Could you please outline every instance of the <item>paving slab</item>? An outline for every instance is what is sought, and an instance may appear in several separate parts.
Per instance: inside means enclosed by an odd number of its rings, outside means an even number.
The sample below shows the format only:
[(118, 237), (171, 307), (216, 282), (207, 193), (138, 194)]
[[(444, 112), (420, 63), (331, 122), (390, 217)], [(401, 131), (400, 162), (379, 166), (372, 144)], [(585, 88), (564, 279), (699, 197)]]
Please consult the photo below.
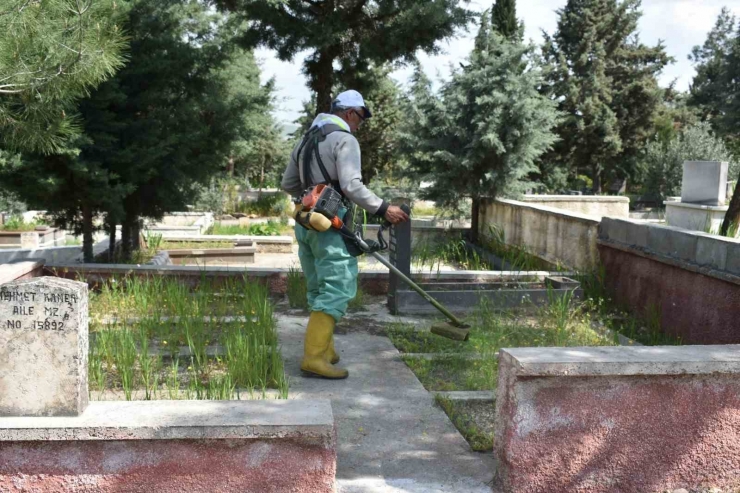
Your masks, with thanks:
[[(302, 355), (304, 332), (308, 317), (281, 315), (278, 320), (278, 328), (286, 370), (291, 379), (290, 399), (330, 399), (337, 429), (337, 481), (340, 493), (390, 492), (465, 493), (491, 492), (490, 484), (495, 472), (494, 455), (473, 452), (442, 410), (435, 405), (433, 395), (426, 391), (408, 367), (401, 360), (398, 352), (387, 337), (352, 331), (345, 335), (335, 334), (335, 346), (343, 361), (339, 363), (350, 371), (350, 378), (340, 381), (301, 377), (299, 368)], [(365, 316), (385, 318), (381, 310), (376, 313), (363, 312)], [(342, 324), (353, 323), (351, 317)]]

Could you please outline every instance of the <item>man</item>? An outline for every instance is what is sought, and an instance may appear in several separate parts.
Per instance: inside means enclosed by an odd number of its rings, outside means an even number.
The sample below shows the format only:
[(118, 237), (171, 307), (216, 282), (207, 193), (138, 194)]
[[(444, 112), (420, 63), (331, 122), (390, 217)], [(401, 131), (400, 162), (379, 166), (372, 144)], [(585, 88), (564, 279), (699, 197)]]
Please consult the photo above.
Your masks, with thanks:
[[(408, 216), (398, 207), (389, 205), (364, 186), (361, 177), (361, 156), (359, 144), (353, 135), (371, 115), (360, 93), (351, 89), (338, 95), (332, 104), (331, 114), (318, 114), (309, 131), (294, 149), (282, 180), (282, 188), (294, 197), (300, 197), (308, 187), (322, 183), (329, 183), (344, 196), (345, 204), (340, 210), (342, 217), (346, 212), (350, 201), (369, 212), (396, 224), (408, 220)], [(334, 228), (324, 232), (312, 231), (296, 223), (295, 231), (299, 247), (299, 258), (307, 283), (308, 304), (311, 312), (306, 332), (301, 370), (308, 375), (334, 379), (348, 378), (348, 370), (334, 366), (340, 359), (334, 348), (333, 333), (335, 324), (345, 314), (349, 301), (356, 296), (358, 267), (357, 260), (348, 250), (343, 237)]]

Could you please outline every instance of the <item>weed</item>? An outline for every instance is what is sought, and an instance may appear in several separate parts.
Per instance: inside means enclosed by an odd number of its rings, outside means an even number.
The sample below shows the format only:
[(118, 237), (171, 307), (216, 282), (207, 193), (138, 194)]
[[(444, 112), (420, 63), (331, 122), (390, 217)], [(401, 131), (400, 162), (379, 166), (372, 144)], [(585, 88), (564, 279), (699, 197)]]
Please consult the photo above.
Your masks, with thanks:
[(37, 226), (44, 225), (44, 222), (36, 221), (26, 222), (22, 216), (12, 216), (5, 219), (2, 225), (0, 225), (0, 230), (7, 231), (33, 231)]
[(361, 287), (360, 287), (358, 282), (358, 285), (355, 297), (351, 300), (350, 300), (348, 305), (348, 309), (352, 311), (358, 311), (363, 310), (366, 302), (365, 299), (365, 294)]
[(481, 452), (487, 452), (492, 451), (494, 439), (493, 430), (487, 431), (480, 429), (473, 418), (464, 412), (461, 405), (450, 399), (441, 395), (435, 395), (435, 403), (442, 408), (459, 431), (468, 442), (473, 450)]
[(287, 275), (287, 294), (290, 307), (297, 309), (308, 309), (307, 290), (306, 279), (301, 270), (294, 266), (291, 266)]
[(209, 228), (205, 235), (239, 235), (262, 236), (278, 236), (284, 231), (286, 227), (277, 222), (271, 220), (265, 223), (256, 223), (248, 225), (223, 225), (218, 223)]

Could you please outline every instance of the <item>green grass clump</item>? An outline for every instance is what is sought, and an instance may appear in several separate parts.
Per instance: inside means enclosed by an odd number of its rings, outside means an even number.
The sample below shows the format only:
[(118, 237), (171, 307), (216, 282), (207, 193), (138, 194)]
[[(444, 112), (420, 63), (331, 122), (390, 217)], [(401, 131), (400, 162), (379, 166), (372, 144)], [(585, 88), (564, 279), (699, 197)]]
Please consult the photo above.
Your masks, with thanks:
[[(287, 398), (289, 384), (284, 371), (273, 310), (266, 287), (256, 284), (241, 284), (233, 281), (215, 285), (203, 281), (194, 293), (186, 285), (156, 279), (131, 279), (93, 298), (92, 305), (98, 315), (106, 314), (104, 308), (119, 307), (119, 314), (140, 316), (136, 321), (104, 326), (93, 322), (89, 363), (89, 378), (92, 397), (108, 390), (122, 390), (126, 399), (230, 399), (261, 392), (263, 397), (268, 389), (275, 389), (279, 398)], [(228, 322), (205, 318), (224, 299), (228, 302), (220, 315), (232, 315), (236, 321)], [(212, 346), (224, 348), (222, 352), (213, 354)], [(163, 357), (172, 358), (171, 364), (163, 364)], [(162, 319), (165, 313), (178, 319)]]
[(421, 331), (408, 324), (394, 323), (387, 328), (386, 333), (398, 350), (403, 353), (454, 353), (470, 351), (471, 347), (468, 343), (460, 341), (455, 341), (435, 335), (428, 331)]
[(0, 226), (0, 230), (5, 231), (19, 231), (23, 232), (28, 231), (33, 231), (38, 226), (46, 225), (44, 222), (38, 221), (34, 221), (28, 222), (24, 221), (23, 216), (12, 216), (5, 219), (4, 223)]
[[(435, 395), (435, 403), (442, 408), (459, 431), (468, 442), (474, 451), (483, 452), (489, 452), (493, 450), (494, 439), (493, 430), (487, 431), (482, 429), (475, 423), (475, 419), (465, 412), (462, 405), (450, 399), (440, 395)], [(486, 405), (492, 406), (490, 403)]]
[(159, 249), (164, 250), (200, 249), (234, 248), (234, 241), (195, 241), (191, 242), (183, 241), (164, 241), (159, 245)]
[(488, 263), (479, 256), (477, 252), (468, 250), (465, 240), (461, 235), (460, 235), (440, 241), (439, 240), (421, 241), (415, 244), (412, 249), (412, 264), (419, 269), (424, 269), (428, 267), (430, 272), (436, 269), (438, 272), (442, 265), (455, 265), (465, 270), (494, 270), (493, 266)]
[(462, 356), (438, 357), (431, 359), (403, 356), (403, 360), (415, 374), (424, 387), (430, 391), (468, 391), (491, 390), (496, 389), (497, 371), (497, 362), (492, 353), (488, 359), (468, 359)]
[(275, 221), (269, 221), (265, 223), (258, 223), (247, 225), (225, 225), (217, 223), (206, 231), (205, 235), (238, 235), (261, 236), (280, 236), (284, 230), (289, 229), (286, 222), (285, 226)]
[(358, 285), (355, 297), (349, 302), (348, 306), (348, 310), (353, 311), (358, 311), (363, 310), (366, 302), (366, 296), (364, 292), (358, 282)]
[(253, 214), (264, 217), (269, 216), (280, 216), (290, 212), (291, 206), (290, 198), (284, 194), (266, 194), (254, 201), (238, 203), (234, 212)]
[(307, 286), (305, 277), (302, 271), (295, 266), (291, 266), (287, 275), (287, 295), (290, 307), (296, 309), (308, 309), (307, 290)]
[(448, 340), (440, 337), (418, 332), (410, 328), (394, 327), (389, 332), (389, 337), (400, 350), (410, 352), (447, 353), (462, 353), (453, 357), (441, 355), (432, 359), (405, 357), (406, 363), (414, 372), (427, 390), (449, 391), (464, 390), (495, 390), (498, 364), (495, 356), (501, 348), (514, 347), (562, 347), (615, 345), (615, 340), (592, 329), (590, 319), (574, 299), (571, 292), (563, 294), (550, 289), (549, 304), (525, 314), (521, 314), (496, 310), (483, 300), (468, 321), (471, 325), (469, 341), (463, 343)]

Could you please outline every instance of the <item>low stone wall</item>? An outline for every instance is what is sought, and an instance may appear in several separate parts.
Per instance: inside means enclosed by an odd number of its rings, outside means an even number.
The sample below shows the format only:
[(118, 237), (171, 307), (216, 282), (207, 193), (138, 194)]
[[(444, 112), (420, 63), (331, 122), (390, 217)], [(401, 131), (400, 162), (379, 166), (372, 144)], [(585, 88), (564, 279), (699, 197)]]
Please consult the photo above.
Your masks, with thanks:
[(16, 261), (8, 263), (0, 264), (0, 284), (4, 284), (16, 280), (26, 279), (43, 276), (44, 272), (44, 261), (36, 259), (37, 260), (26, 260)]
[(294, 238), (291, 236), (267, 236), (245, 235), (209, 235), (173, 236), (165, 234), (162, 239), (169, 242), (183, 242), (188, 243), (211, 242), (232, 242), (237, 246), (247, 246), (247, 244), (251, 244), (257, 248), (257, 253), (292, 253)]
[(145, 229), (151, 233), (176, 236), (202, 234), (215, 223), (213, 213), (207, 212), (176, 212), (165, 215), (159, 223), (147, 225)]
[(0, 492), (44, 491), (53, 492), (183, 492), (249, 492), (284, 491), (335, 492), (336, 446), (333, 418), (330, 401), (161, 401), (93, 402), (79, 417), (0, 417)]
[(505, 492), (530, 493), (612, 492), (629, 493), (654, 492), (684, 488), (694, 491), (700, 487), (737, 488), (740, 480), (740, 346), (686, 346), (678, 347), (535, 348), (502, 349), (500, 353), (496, 408), (495, 451), (498, 461), (498, 487)]
[(167, 251), (172, 264), (177, 265), (196, 265), (205, 266), (211, 264), (221, 265), (254, 263), (255, 259), (256, 247), (247, 247), (221, 248), (199, 249), (175, 249)]
[[(428, 222), (414, 220), (412, 223), (411, 244), (412, 248), (425, 244), (430, 244), (447, 240), (454, 240), (459, 239), (469, 232), (470, 227), (464, 227), (450, 226), (445, 223), (435, 226)], [(364, 236), (365, 238), (376, 239), (379, 225), (367, 225)], [(390, 237), (387, 230), (384, 234), (386, 241)]]
[(599, 218), (549, 207), (510, 200), (497, 199), (493, 201), (484, 201), (481, 207), (479, 222), (479, 234), (483, 237), (490, 235), (490, 227), (499, 227), (503, 229), (507, 244), (525, 247), (531, 253), (553, 264), (558, 264), (578, 270), (589, 270), (598, 264), (598, 254), (596, 243), (598, 232)]
[(621, 196), (589, 196), (567, 195), (526, 195), (519, 200), (529, 204), (546, 206), (560, 209), (600, 218), (604, 217), (625, 218), (629, 218), (629, 210), (630, 198)]
[(46, 228), (32, 231), (0, 231), (0, 248), (25, 249), (35, 249), (45, 247), (53, 247), (65, 244), (66, 235), (66, 231), (56, 228)]
[[(87, 283), (92, 289), (113, 278), (119, 279), (126, 277), (172, 276), (195, 288), (204, 279), (217, 284), (220, 280), (244, 279), (248, 282), (255, 282), (266, 285), (272, 295), (285, 295), (287, 288), (287, 276), (290, 269), (286, 268), (256, 267), (210, 267), (163, 265), (97, 264), (47, 264), (44, 268), (44, 274), (74, 280), (81, 280)], [(418, 282), (431, 281), (458, 282), (499, 282), (529, 274), (536, 279), (542, 279), (550, 273), (542, 272), (470, 271), (428, 272), (414, 273), (411, 277)], [(358, 278), (359, 285), (365, 293), (372, 295), (384, 295), (388, 294), (389, 274), (386, 269), (360, 271)]]
[(619, 220), (604, 218), (599, 233), (598, 247), (605, 274), (605, 284), (617, 302), (632, 311), (648, 318), (658, 317), (663, 331), (691, 344), (725, 344), (740, 343), (739, 321), (740, 317), (740, 240), (736, 240), (672, 227), (629, 220)]

